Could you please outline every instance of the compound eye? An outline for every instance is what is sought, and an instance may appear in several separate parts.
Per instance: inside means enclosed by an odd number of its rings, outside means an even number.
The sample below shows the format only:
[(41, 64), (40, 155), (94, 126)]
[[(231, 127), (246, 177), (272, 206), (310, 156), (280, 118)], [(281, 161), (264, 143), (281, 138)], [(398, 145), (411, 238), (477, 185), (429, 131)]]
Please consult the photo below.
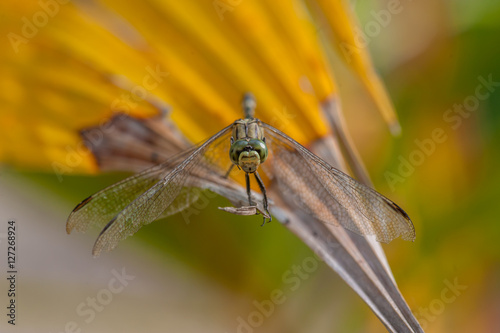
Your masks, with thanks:
[(252, 149), (256, 151), (259, 155), (260, 159), (260, 163), (262, 163), (267, 159), (268, 153), (268, 149), (264, 141), (257, 139), (253, 139), (248, 142), (248, 145), (252, 147)]
[(229, 152), (230, 158), (232, 163), (238, 165), (239, 157), (243, 150), (247, 147), (248, 143), (246, 140), (238, 140), (233, 143), (230, 148)]

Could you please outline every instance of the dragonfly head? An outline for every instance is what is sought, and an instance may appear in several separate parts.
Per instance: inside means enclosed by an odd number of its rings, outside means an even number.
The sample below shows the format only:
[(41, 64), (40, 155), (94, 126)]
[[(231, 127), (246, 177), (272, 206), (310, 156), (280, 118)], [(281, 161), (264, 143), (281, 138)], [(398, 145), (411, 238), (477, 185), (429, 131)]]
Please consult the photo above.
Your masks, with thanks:
[(244, 172), (249, 173), (253, 173), (257, 170), (258, 166), (266, 160), (268, 155), (268, 150), (266, 145), (264, 141), (259, 139), (242, 139), (236, 141), (231, 145), (229, 153), (231, 161), (235, 164), (242, 168)]

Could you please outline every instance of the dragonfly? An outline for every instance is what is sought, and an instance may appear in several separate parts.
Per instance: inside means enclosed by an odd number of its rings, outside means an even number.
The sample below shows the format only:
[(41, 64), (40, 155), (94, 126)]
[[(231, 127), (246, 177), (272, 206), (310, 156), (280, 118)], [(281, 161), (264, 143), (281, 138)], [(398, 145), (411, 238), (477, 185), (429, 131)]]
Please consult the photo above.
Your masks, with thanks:
[[(364, 236), (372, 235), (380, 242), (387, 243), (400, 236), (405, 240), (415, 240), (415, 229), (409, 217), (402, 208), (381, 194), (330, 165), (283, 132), (255, 117), (256, 102), (252, 94), (246, 93), (242, 103), (245, 117), (235, 121), (202, 143), (168, 159), (161, 163), (108, 187), (85, 199), (74, 208), (67, 220), (66, 229), (69, 234), (72, 230), (85, 231), (91, 225), (104, 226), (95, 243), (92, 252), (96, 257), (104, 250), (110, 251), (122, 240), (136, 232), (145, 225), (183, 210), (197, 200), (200, 192), (195, 190), (200, 188), (211, 190), (228, 198), (239, 207), (226, 207), (221, 209), (234, 214), (241, 215), (261, 214), (264, 218), (264, 224), (271, 221), (272, 199), (268, 195), (265, 183), (258, 171), (263, 169), (275, 195), (280, 195), (285, 203), (322, 222), (344, 228)], [(244, 172), (246, 195), (242, 195), (241, 186), (228, 178), (235, 168)], [(258, 200), (254, 200), (251, 188), (252, 175), (261, 193)]]

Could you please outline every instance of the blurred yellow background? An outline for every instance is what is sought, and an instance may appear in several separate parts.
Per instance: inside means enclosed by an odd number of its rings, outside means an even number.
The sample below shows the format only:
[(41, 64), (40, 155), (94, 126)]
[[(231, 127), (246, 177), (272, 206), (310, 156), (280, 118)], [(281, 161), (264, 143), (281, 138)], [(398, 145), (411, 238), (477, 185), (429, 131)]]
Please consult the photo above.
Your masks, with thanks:
[[(47, 331), (130, 332), (237, 332), (243, 318), (247, 319), (274, 290), (284, 290), (284, 302), (274, 308), (255, 332), (384, 332), (385, 328), (355, 293), (324, 264), (300, 280), (295, 291), (285, 281), (294, 276), (294, 267), (313, 255), (311, 251), (277, 222), (257, 228), (261, 219), (230, 216), (216, 209), (226, 201), (216, 197), (187, 223), (180, 215), (154, 223), (120, 244), (113, 252), (93, 260), (90, 249), (98, 233), (65, 235), (65, 219), (74, 206), (87, 196), (125, 177), (124, 173), (100, 174), (89, 156), (61, 178), (50, 168), (79, 144), (78, 129), (94, 125), (110, 114), (110, 105), (130, 87), (129, 82), (140, 82), (151, 65), (167, 63), (165, 83), (151, 93), (172, 107), (172, 118), (190, 139), (196, 143), (239, 117), (239, 92), (283, 85), (280, 95), (266, 94), (259, 103), (264, 121), (284, 112), (298, 115), (291, 123), (293, 136), (305, 144), (327, 132), (318, 115), (309, 108), (338, 90), (350, 132), (378, 190), (402, 206), (413, 219), (418, 237), (413, 244), (398, 240), (383, 246), (401, 292), (426, 332), (496, 332), (500, 326), (500, 257), (498, 211), (500, 120), (496, 109), (500, 107), (500, 3), (491, 2), (441, 1), (403, 1), (351, 2), (360, 24), (354, 32), (357, 44), (333, 55), (336, 87), (328, 79), (311, 39), (326, 29), (325, 23), (303, 23), (307, 30), (291, 36), (279, 35), (287, 13), (273, 18), (273, 25), (243, 36), (223, 25), (238, 17), (245, 18), (241, 31), (264, 16), (245, 0), (224, 2), (223, 21), (216, 1), (193, 2), (186, 7), (159, 1), (122, 3), (110, 0), (98, 3), (110, 10), (105, 16), (96, 15), (94, 2), (59, 3), (37, 31), (23, 31), (24, 18), (43, 20), (34, 16), (50, 1), (1, 4), (2, 62), (0, 80), (1, 123), (0, 144), (0, 236), (5, 237), (7, 219), (15, 219), (18, 225), (19, 269), (19, 332)], [(394, 104), (403, 133), (393, 138), (379, 112), (381, 102), (374, 101), (359, 74), (342, 60), (342, 52), (369, 52)], [(247, 40), (257, 42), (264, 33), (271, 44), (279, 40), (285, 47), (256, 60), (239, 59), (223, 36), (207, 28), (216, 25), (242, 48)], [(292, 85), (301, 69), (318, 75), (313, 94), (289, 95), (290, 91), (306, 90)], [(157, 113), (156, 102), (141, 99), (130, 113), (143, 117)], [(124, 269), (130, 277), (119, 292), (111, 292), (110, 282)], [(227, 52), (227, 62), (216, 67), (200, 50), (209, 50), (214, 54)], [(298, 42), (310, 51), (309, 63), (287, 50)], [(91, 310), (89, 298), (105, 299), (105, 305)], [(2, 333), (14, 331), (3, 318), (0, 324)], [(238, 87), (227, 86), (226, 79), (245, 83)], [(7, 286), (4, 280), (0, 291), (2, 303)], [(206, 27), (206, 41), (196, 38)], [(290, 52), (290, 60), (273, 59)], [(267, 72), (266, 81), (254, 72)], [(172, 26), (185, 32), (181, 39)], [(216, 92), (226, 91), (227, 100)], [(299, 63), (297, 71), (288, 70)]]

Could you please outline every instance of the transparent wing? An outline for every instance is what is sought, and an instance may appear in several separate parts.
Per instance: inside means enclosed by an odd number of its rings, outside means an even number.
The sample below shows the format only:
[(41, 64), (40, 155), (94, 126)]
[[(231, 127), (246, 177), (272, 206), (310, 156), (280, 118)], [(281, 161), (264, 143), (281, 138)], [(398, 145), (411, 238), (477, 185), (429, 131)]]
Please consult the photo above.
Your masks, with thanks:
[(169, 173), (183, 160), (192, 153), (195, 149), (194, 148), (175, 156), (161, 164), (157, 165), (137, 174), (127, 178), (100, 191), (85, 199), (75, 207), (67, 220), (66, 228), (68, 233), (74, 230), (84, 232), (91, 226), (103, 227), (107, 223), (119, 212), (123, 209), (140, 195)]
[(323, 222), (341, 226), (347, 229), (362, 235), (375, 235), (377, 241), (386, 243), (400, 236), (405, 240), (414, 240), (415, 234), (413, 225), (407, 214), (393, 202), (367, 186), (363, 185), (339, 170), (334, 168), (288, 136), (270, 125), (263, 123), (265, 129), (266, 141), (270, 151), (270, 159), (262, 165), (276, 182), (284, 198)]
[(101, 225), (107, 223), (101, 232), (94, 246), (93, 253), (96, 257), (103, 250), (110, 250), (116, 246), (119, 241), (133, 234), (143, 226), (155, 220), (161, 216), (167, 216), (185, 208), (197, 199), (199, 192), (187, 190), (176, 200), (182, 189), (191, 187), (200, 186), (203, 182), (203, 175), (210, 174), (223, 175), (228, 165), (224, 160), (229, 160), (226, 154), (225, 159), (219, 158), (227, 149), (232, 125), (225, 128), (199, 146), (176, 156), (161, 164), (126, 179), (103, 190), (86, 199), (76, 207), (70, 215), (67, 222), (67, 231), (75, 230), (84, 231), (92, 224)]

